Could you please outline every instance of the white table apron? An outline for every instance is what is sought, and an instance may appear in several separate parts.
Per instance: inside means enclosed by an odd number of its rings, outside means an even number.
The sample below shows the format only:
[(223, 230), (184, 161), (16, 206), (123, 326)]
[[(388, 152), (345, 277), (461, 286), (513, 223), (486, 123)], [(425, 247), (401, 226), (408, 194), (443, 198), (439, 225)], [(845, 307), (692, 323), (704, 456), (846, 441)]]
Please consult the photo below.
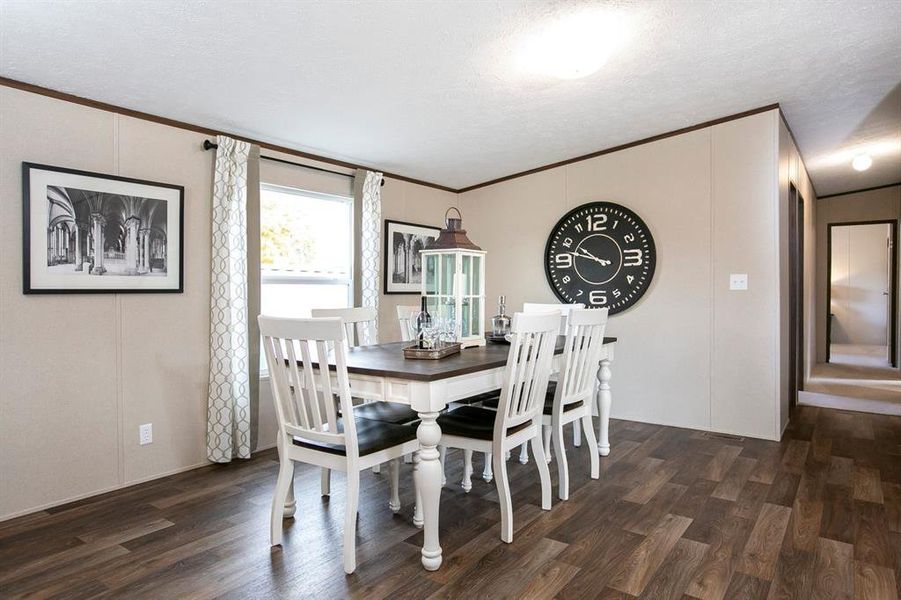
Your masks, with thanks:
[[(424, 544), (421, 551), (423, 568), (432, 571), (437, 570), (443, 562), (438, 531), (442, 471), (438, 448), (441, 438), (441, 431), (436, 421), (438, 415), (450, 402), (498, 389), (502, 384), (505, 367), (504, 366), (428, 382), (394, 377), (348, 373), (353, 396), (366, 400), (384, 400), (408, 404), (417, 412), (421, 420), (416, 434), (421, 447), (413, 470), (422, 501), (421, 509)], [(598, 376), (594, 414), (599, 417), (598, 432), (598, 452), (603, 456), (609, 455), (608, 423), (612, 398), (609, 385), (615, 342), (604, 344)], [(554, 372), (559, 371), (562, 355), (556, 355), (554, 362)]]

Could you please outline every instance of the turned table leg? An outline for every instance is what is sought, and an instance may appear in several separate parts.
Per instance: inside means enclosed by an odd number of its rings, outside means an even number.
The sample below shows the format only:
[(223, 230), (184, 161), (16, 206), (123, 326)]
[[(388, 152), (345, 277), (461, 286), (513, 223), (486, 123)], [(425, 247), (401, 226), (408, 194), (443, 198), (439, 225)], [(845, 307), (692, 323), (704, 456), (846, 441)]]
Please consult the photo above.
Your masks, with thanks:
[(421, 551), (422, 563), (426, 570), (436, 571), (442, 563), (442, 550), (439, 544), (439, 533), (438, 528), (442, 473), (440, 454), (437, 447), (441, 439), (441, 430), (437, 423), (438, 412), (424, 412), (419, 414), (421, 422), (417, 430), (417, 437), (420, 444), (419, 461), (414, 473), (421, 500), (424, 537), (424, 544)]
[(610, 381), (612, 374), (610, 367), (611, 362), (608, 357), (600, 361), (600, 367), (598, 375), (599, 382), (598, 391), (598, 413), (599, 417), (598, 430), (598, 451), (601, 456), (606, 456), (610, 454), (609, 431), (609, 421), (612, 398), (610, 387)]

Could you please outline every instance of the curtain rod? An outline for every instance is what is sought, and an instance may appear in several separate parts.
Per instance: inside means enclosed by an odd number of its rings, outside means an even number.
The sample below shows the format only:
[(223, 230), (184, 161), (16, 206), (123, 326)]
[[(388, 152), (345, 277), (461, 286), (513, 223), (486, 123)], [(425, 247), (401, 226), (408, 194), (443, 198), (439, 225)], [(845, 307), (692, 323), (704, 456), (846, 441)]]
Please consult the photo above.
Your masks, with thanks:
[[(314, 166), (286, 160), (279, 158), (263, 155), (259, 158), (271, 161), (294, 166), (341, 176), (354, 179), (356, 175), (336, 171)], [(218, 144), (205, 139), (202, 145), (203, 150), (209, 150), (218, 148)], [(384, 186), (385, 182), (384, 177), (380, 181), (380, 186)]]

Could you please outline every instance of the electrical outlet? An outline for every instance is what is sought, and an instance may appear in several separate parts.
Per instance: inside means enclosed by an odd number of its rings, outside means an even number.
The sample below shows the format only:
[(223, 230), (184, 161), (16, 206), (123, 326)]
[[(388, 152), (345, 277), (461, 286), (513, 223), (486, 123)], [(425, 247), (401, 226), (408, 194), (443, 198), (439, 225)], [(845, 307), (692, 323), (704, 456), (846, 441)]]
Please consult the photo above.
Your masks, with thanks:
[(147, 424), (143, 424), (139, 426), (139, 445), (145, 445), (153, 443), (153, 437), (152, 422)]
[(730, 290), (737, 290), (742, 291), (748, 289), (748, 274), (730, 274)]

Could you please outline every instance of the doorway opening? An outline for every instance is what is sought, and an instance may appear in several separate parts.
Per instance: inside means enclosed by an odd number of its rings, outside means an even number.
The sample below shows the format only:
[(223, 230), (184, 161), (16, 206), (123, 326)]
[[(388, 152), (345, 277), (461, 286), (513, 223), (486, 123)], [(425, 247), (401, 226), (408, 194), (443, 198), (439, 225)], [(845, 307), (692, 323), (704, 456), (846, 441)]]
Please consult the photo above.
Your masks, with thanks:
[(873, 221), (829, 224), (827, 243), (827, 339), (826, 362), (856, 370), (897, 368), (897, 220)]
[(804, 201), (792, 183), (789, 192), (789, 294), (790, 299), (789, 314), (789, 337), (790, 341), (789, 362), (789, 405), (793, 406), (797, 403), (798, 392), (803, 390), (805, 357), (804, 340), (804, 207)]

